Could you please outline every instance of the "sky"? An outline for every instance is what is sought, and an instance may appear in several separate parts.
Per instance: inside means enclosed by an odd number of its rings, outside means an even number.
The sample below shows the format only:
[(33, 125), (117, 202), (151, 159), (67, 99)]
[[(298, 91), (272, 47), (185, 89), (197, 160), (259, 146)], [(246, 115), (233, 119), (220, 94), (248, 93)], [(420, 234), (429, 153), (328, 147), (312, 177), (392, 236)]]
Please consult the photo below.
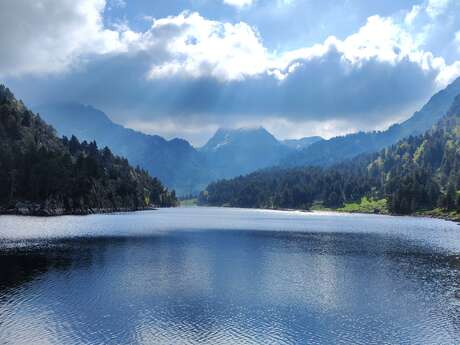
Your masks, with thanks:
[(280, 139), (319, 135), (327, 138), (361, 130), (379, 130), (408, 117), (426, 102), (432, 94), (443, 88), (460, 75), (460, 0), (320, 0), (1, 0), (0, 5), (0, 80), (30, 106), (66, 102), (89, 104), (105, 112), (113, 121), (134, 129), (168, 138), (179, 137), (187, 139), (195, 146), (201, 145), (220, 127), (242, 127), (263, 126)]

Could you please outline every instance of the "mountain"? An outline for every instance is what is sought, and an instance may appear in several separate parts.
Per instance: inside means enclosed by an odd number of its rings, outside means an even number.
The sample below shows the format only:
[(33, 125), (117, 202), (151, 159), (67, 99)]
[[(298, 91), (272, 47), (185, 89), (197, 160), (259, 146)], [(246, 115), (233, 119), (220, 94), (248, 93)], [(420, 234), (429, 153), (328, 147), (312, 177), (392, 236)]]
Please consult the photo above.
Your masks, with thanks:
[(76, 103), (65, 103), (61, 104), (45, 105), (35, 107), (42, 117), (56, 128), (59, 134), (69, 136), (74, 133), (79, 139), (89, 141), (96, 140), (100, 145), (109, 147), (114, 153), (128, 158), (129, 162), (134, 165), (138, 165), (145, 169), (153, 176), (158, 178), (169, 187), (175, 189), (178, 194), (189, 194), (199, 191), (211, 180), (206, 165), (205, 157), (192, 147), (186, 140), (178, 139), (167, 140), (157, 135), (149, 135), (126, 128), (111, 121), (105, 113), (90, 106)]
[(102, 146), (108, 146), (115, 154), (127, 157), (130, 163), (144, 168), (153, 176), (157, 177), (167, 186), (175, 190), (180, 195), (196, 194), (204, 188), (213, 180), (232, 177), (277, 164), (285, 157), (295, 151), (297, 147), (305, 147), (309, 144), (321, 139), (318, 137), (306, 138), (284, 142), (279, 141), (263, 128), (241, 129), (219, 129), (211, 139), (203, 147), (196, 149), (185, 140), (181, 139), (167, 140), (157, 135), (148, 135), (122, 126), (115, 123), (103, 112), (91, 106), (75, 103), (46, 104), (34, 107), (41, 117), (54, 126), (60, 135), (70, 136), (74, 135), (82, 140), (91, 141), (95, 140)]
[(88, 213), (94, 211), (102, 211), (128, 209), (140, 209), (151, 205), (166, 206), (174, 206), (177, 201), (174, 194), (167, 191), (157, 179), (152, 179), (144, 170), (132, 168), (125, 159), (113, 155), (108, 148), (99, 151), (95, 142), (80, 142), (74, 137), (61, 139), (56, 136), (55, 130), (39, 117), (26, 108), (22, 102), (15, 99), (14, 95), (4, 85), (0, 86), (0, 212), (52, 215), (66, 213)]
[(300, 150), (305, 149), (315, 143), (324, 140), (322, 137), (318, 136), (314, 136), (310, 137), (306, 137), (299, 139), (287, 139), (282, 141), (282, 143), (291, 148), (296, 150)]
[(408, 137), (377, 153), (363, 155), (342, 163), (327, 168), (311, 167), (284, 169), (276, 168), (259, 171), (242, 177), (212, 183), (200, 195), (199, 202), (208, 205), (223, 205), (244, 207), (281, 208), (309, 208), (314, 204), (321, 204), (326, 207), (348, 210), (359, 210), (363, 206), (375, 211), (387, 211), (398, 214), (409, 214), (421, 212), (458, 218), (460, 213), (460, 96), (457, 96), (446, 115), (440, 119), (434, 127), (423, 134)]
[(443, 90), (437, 93), (418, 111), (414, 113), (412, 117), (400, 124), (396, 124), (384, 131), (372, 132), (362, 132), (351, 134), (317, 142), (298, 152), (296, 152), (284, 159), (281, 165), (286, 167), (301, 166), (329, 166), (339, 162), (359, 155), (365, 153), (376, 152), (395, 143), (399, 140), (410, 135), (415, 135), (420, 134), (431, 128), (446, 112), (456, 96), (460, 93), (460, 77)]
[(256, 128), (219, 129), (209, 141), (198, 150), (205, 155), (209, 167), (213, 175), (219, 179), (226, 178), (248, 173), (263, 168), (278, 164), (281, 159), (294, 150), (278, 141), (275, 137), (262, 127)]

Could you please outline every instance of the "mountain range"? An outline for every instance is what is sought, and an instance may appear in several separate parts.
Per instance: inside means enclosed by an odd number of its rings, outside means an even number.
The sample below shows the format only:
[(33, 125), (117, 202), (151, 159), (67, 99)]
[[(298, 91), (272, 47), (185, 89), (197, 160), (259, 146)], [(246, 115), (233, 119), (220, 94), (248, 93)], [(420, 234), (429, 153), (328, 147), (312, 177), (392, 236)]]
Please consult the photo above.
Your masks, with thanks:
[(294, 152), (299, 148), (304, 148), (312, 143), (323, 139), (319, 137), (307, 138), (285, 142), (280, 141), (263, 128), (219, 129), (202, 148), (194, 148), (187, 140), (177, 139), (167, 140), (157, 135), (150, 135), (124, 127), (115, 123), (103, 112), (91, 106), (74, 103), (61, 103), (44, 105), (33, 107), (43, 119), (53, 125), (60, 135), (70, 136), (75, 135), (81, 140), (91, 141), (96, 140), (100, 145), (109, 147), (114, 153), (128, 158), (131, 164), (138, 165), (145, 169), (153, 176), (157, 177), (167, 186), (175, 190), (180, 195), (196, 194), (212, 181), (224, 178), (229, 178), (278, 164), (281, 159)]
[(196, 148), (184, 139), (166, 140), (160, 136), (147, 134), (127, 128), (115, 123), (103, 112), (91, 106), (74, 103), (52, 104), (38, 106), (34, 108), (44, 119), (55, 127), (60, 135), (70, 136), (74, 134), (81, 140), (96, 140), (100, 145), (107, 146), (115, 153), (128, 158), (131, 164), (138, 165), (147, 170), (150, 174), (159, 178), (167, 186), (176, 190), (179, 195), (195, 195), (213, 181), (243, 175), (259, 169), (275, 166), (285, 167), (308, 166), (329, 166), (365, 153), (376, 152), (395, 143), (405, 137), (422, 133), (430, 128), (441, 118), (460, 91), (460, 77), (443, 90), (437, 93), (418, 111), (413, 114), (408, 120), (390, 127), (385, 131), (361, 132), (324, 140), (320, 137), (308, 137), (296, 140), (279, 140), (263, 128), (219, 129), (203, 147)]

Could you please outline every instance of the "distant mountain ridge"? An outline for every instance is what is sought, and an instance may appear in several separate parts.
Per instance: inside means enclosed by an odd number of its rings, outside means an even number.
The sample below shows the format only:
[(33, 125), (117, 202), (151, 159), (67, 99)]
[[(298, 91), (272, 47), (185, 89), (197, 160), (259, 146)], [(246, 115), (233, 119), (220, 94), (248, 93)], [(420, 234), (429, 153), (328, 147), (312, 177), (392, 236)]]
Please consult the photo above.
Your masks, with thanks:
[(432, 96), (428, 102), (420, 110), (416, 112), (408, 119), (400, 124), (393, 125), (384, 131), (372, 132), (360, 132), (343, 136), (335, 137), (331, 139), (317, 142), (298, 152), (294, 153), (282, 161), (281, 165), (286, 167), (301, 166), (329, 166), (344, 160), (352, 158), (364, 153), (376, 152), (395, 143), (399, 140), (408, 136), (421, 134), (432, 127), (448, 110), (455, 98), (460, 92), (460, 78), (458, 78), (444, 89)]
[(310, 137), (306, 137), (298, 139), (288, 139), (281, 141), (287, 146), (296, 150), (301, 150), (306, 148), (317, 142), (325, 140), (322, 137), (318, 136), (312, 136)]

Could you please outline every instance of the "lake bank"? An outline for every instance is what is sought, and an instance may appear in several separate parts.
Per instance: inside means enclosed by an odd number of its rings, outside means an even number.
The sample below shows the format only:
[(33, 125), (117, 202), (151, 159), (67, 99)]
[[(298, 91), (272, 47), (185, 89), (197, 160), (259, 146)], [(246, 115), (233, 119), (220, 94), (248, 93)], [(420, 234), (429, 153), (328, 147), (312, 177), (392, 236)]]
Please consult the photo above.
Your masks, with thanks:
[[(373, 210), (360, 209), (338, 208), (330, 208), (318, 206), (308, 209), (282, 208), (244, 208), (242, 209), (257, 210), (280, 211), (305, 213), (324, 212), (328, 212), (340, 214), (352, 214), (375, 215), (383, 215), (395, 217), (413, 217), (420, 218), (437, 219), (449, 221), (454, 222), (460, 224), (460, 213), (448, 212), (444, 212), (440, 209), (437, 209), (429, 211), (420, 211), (416, 213), (412, 214), (396, 214), (388, 212), (376, 212)], [(211, 206), (212, 207), (233, 208), (238, 209), (238, 207), (226, 206)], [(195, 205), (198, 207), (209, 207), (209, 206), (199, 205)]]
[(422, 217), (429, 218), (441, 219), (460, 223), (460, 213), (453, 211), (446, 211), (440, 208), (437, 208), (433, 210), (423, 210), (410, 214), (403, 214), (391, 213), (388, 208), (386, 199), (375, 200), (371, 200), (364, 196), (359, 202), (351, 203), (345, 203), (342, 207), (334, 208), (325, 207), (320, 203), (313, 204), (313, 206), (308, 209), (275, 208), (266, 208), (269, 209), (284, 211), (293, 211), (306, 212), (323, 211), (353, 214), (372, 214), (377, 215), (404, 216)]
[(412, 214), (398, 214), (387, 212), (375, 212), (374, 210), (358, 209), (358, 210), (343, 208), (331, 209), (333, 208), (326, 208), (316, 208), (310, 211), (325, 211), (341, 213), (356, 214), (364, 214), (385, 215), (397, 217), (411, 217), (428, 218), (439, 219), (460, 223), (460, 214), (456, 212), (448, 212), (441, 209), (430, 210), (426, 211), (419, 211)]
[(50, 205), (44, 205), (39, 203), (25, 202), (19, 202), (13, 207), (0, 207), (0, 215), (36, 216), (37, 217), (52, 217), (70, 215), (77, 215), (81, 216), (95, 214), (103, 214), (125, 212), (133, 212), (137, 211), (154, 210), (158, 208), (154, 206), (148, 207), (130, 207), (108, 208), (80, 208), (71, 210), (67, 210), (63, 208)]

